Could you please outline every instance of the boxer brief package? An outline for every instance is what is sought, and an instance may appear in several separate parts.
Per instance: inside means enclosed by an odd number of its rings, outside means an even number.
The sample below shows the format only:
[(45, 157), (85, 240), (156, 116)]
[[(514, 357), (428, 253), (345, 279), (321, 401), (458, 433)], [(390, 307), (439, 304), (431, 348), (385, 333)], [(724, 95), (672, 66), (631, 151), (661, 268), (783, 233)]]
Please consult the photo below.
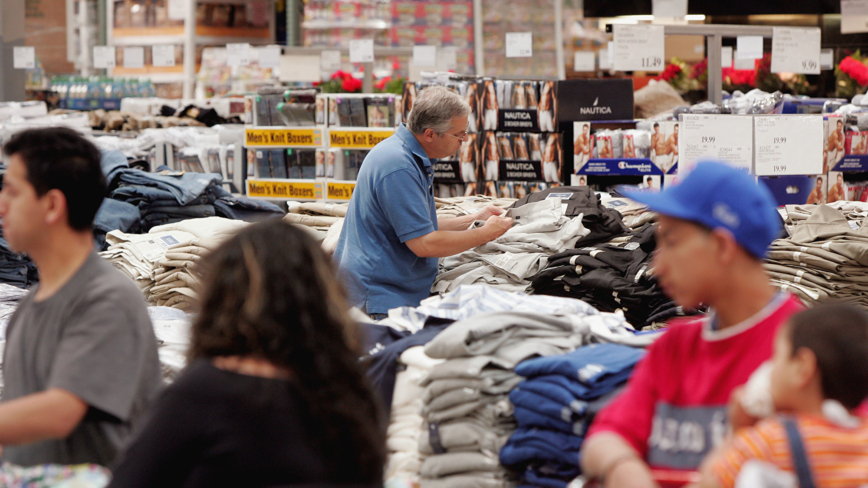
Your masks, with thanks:
[(279, 149), (277, 150), (271, 150), (270, 152), (272, 175), (275, 178), (285, 179), (288, 178), (287, 165), (287, 151), (293, 151), (291, 150)]
[(295, 151), (297, 157), (294, 160), (295, 166), (300, 174), (299, 177), (303, 179), (314, 179), (316, 168), (316, 150), (308, 149), (300, 149)]
[(270, 151), (266, 150), (256, 150), (255, 153), (256, 162), (256, 166), (259, 178), (272, 178), (273, 175), (270, 158)]
[(367, 119), (368, 127), (379, 128), (393, 127), (394, 123), (392, 117), (392, 108), (393, 100), (391, 103), (389, 98), (381, 97), (371, 97), (367, 99)]

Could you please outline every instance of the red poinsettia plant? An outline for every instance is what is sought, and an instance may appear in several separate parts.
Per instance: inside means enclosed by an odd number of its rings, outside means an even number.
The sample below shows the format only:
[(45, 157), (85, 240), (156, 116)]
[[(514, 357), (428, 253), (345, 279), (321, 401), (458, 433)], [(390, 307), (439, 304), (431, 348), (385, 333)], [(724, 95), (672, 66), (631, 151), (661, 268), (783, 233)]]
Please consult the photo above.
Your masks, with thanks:
[(355, 77), (350, 73), (338, 69), (331, 77), (329, 81), (317, 85), (322, 87), (323, 93), (360, 93), (362, 89), (362, 81)]
[(836, 78), (836, 96), (846, 98), (850, 98), (859, 93), (864, 92), (865, 87), (868, 86), (868, 67), (865, 63), (865, 59), (858, 49), (855, 53), (842, 59), (835, 70)]
[(688, 69), (687, 64), (674, 57), (659, 76), (654, 79), (660, 81), (665, 81), (671, 85), (675, 90), (682, 94), (694, 89), (698, 89), (698, 84), (696, 80), (688, 76)]

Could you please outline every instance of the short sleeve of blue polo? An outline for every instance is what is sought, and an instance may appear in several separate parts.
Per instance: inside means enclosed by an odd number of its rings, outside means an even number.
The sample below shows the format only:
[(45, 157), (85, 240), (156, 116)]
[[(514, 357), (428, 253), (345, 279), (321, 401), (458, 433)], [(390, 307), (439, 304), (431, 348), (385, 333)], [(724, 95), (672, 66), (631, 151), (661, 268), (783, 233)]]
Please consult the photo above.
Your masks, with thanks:
[(436, 211), (433, 195), (433, 164), (415, 137), (402, 125), (393, 136), (385, 140), (372, 149), (362, 164), (335, 253), (335, 259), (339, 266), (353, 305), (365, 308), (368, 313), (384, 313), (393, 308), (404, 306), (418, 306), (420, 301), (428, 296), (438, 269), (436, 258), (419, 258), (408, 248), (406, 242), (438, 230)]

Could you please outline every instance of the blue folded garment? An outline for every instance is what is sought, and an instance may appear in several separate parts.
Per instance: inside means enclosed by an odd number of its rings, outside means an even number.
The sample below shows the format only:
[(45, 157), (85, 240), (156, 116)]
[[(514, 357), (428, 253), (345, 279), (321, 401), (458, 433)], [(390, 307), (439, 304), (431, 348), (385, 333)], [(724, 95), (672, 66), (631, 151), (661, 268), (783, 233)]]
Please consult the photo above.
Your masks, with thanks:
[(622, 384), (626, 383), (632, 373), (632, 370), (626, 370), (614, 375), (609, 376), (606, 380), (599, 383), (592, 388), (585, 385), (573, 379), (558, 375), (552, 375), (537, 377), (527, 382), (537, 385), (537, 389), (551, 385), (564, 389), (575, 399), (586, 402), (594, 399), (606, 394), (615, 389)]
[(502, 464), (508, 466), (526, 464), (535, 461), (553, 461), (568, 465), (578, 466), (578, 459), (583, 437), (576, 436), (550, 430), (519, 427), (513, 434), (501, 450), (499, 458)]
[(520, 363), (515, 369), (516, 374), (529, 378), (546, 375), (559, 375), (578, 381), (591, 389), (611, 376), (631, 370), (635, 365), (645, 354), (644, 350), (617, 344), (596, 344), (580, 348), (569, 354), (536, 358)]
[(509, 395), (511, 403), (517, 407), (522, 407), (539, 414), (543, 415), (569, 423), (575, 422), (581, 420), (582, 415), (587, 406), (586, 402), (571, 402), (565, 405), (553, 401), (548, 397), (540, 394), (530, 389), (524, 389), (523, 386), (532, 382), (533, 380), (520, 383)]
[(584, 435), (586, 428), (586, 422), (582, 420), (574, 421), (565, 421), (561, 419), (548, 416), (520, 406), (514, 406), (514, 415), (519, 427), (536, 427), (555, 430), (561, 432), (578, 436)]

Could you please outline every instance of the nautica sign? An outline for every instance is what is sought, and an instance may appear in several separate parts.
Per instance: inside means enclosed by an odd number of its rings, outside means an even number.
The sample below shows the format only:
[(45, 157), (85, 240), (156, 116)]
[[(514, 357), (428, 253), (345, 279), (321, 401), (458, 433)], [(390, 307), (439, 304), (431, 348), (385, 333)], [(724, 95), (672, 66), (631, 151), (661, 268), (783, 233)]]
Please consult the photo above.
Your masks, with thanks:
[(599, 98), (600, 97), (596, 97), (592, 107), (581, 107), (579, 112), (583, 115), (594, 114), (612, 114), (612, 109), (608, 106), (598, 106)]

